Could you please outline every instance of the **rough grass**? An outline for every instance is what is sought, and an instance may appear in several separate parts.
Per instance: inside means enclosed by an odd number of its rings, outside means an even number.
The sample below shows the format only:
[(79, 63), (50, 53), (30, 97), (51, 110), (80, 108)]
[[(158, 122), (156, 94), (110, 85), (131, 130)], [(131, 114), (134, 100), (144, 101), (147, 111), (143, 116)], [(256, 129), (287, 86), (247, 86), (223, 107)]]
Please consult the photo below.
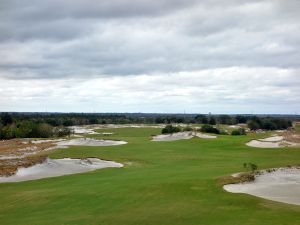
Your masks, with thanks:
[(255, 134), (248, 136), (220, 136), (216, 139), (209, 140), (196, 138), (171, 142), (150, 142), (149, 135), (160, 133), (160, 129), (125, 128), (123, 129), (106, 129), (101, 131), (116, 133), (107, 139), (113, 138), (128, 141), (127, 145), (107, 147), (72, 147), (68, 149), (57, 150), (50, 156), (54, 158), (71, 157), (81, 158), (86, 157), (97, 157), (124, 163), (126, 167), (99, 170), (87, 173), (18, 183), (0, 184), (0, 224), (10, 225), (14, 224), (63, 224), (146, 225), (202, 225), (261, 225), (298, 225), (300, 220), (300, 206), (296, 206), (270, 201), (244, 194), (234, 194), (225, 192), (217, 179), (230, 174), (243, 171), (243, 163), (251, 162), (257, 164), (260, 169), (299, 164), (300, 148), (274, 149), (256, 149), (245, 146), (246, 141), (263, 137)]
[(26, 168), (43, 162), (47, 159), (47, 155), (43, 154), (35, 154), (37, 155), (26, 156), (28, 157), (17, 159), (12, 159), (0, 160), (0, 176), (10, 176), (16, 173), (18, 168), (20, 167), (24, 167)]

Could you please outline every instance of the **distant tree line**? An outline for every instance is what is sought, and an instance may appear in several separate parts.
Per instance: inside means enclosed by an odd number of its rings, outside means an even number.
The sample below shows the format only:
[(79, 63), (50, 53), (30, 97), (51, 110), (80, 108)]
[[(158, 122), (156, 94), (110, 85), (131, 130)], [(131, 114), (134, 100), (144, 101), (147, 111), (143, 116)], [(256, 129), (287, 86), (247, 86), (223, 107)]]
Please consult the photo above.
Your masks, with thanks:
[[(171, 134), (184, 131), (198, 131), (207, 133), (220, 134), (226, 135), (230, 134), (226, 131), (219, 128), (217, 128), (209, 124), (205, 124), (200, 127), (202, 128), (198, 128), (198, 129), (187, 126), (186, 127), (174, 126), (170, 124), (167, 124), (162, 130), (162, 134)], [(239, 128), (237, 129), (232, 131), (231, 134), (232, 135), (246, 135), (246, 132), (244, 128)]]
[(247, 124), (249, 128), (249, 129), (254, 130), (262, 129), (265, 130), (277, 130), (286, 129), (292, 127), (292, 121), (286, 119), (278, 118), (270, 118), (272, 117), (262, 118), (255, 117), (248, 121), (247, 120)]
[(63, 126), (57, 126), (55, 127), (48, 123), (36, 120), (26, 119), (20, 120), (6, 113), (2, 113), (0, 117), (0, 139), (24, 138), (41, 138), (60, 137), (67, 136), (71, 134), (71, 129)]
[(267, 130), (284, 129), (292, 126), (291, 118), (300, 119), (297, 117), (289, 117), (285, 116), (279, 117), (244, 115), (206, 115), (202, 114), (198, 115), (194, 114), (154, 114), (132, 113), (0, 113), (0, 139), (6, 139), (24, 137), (49, 137), (67, 135), (71, 132), (67, 127), (76, 125), (99, 124), (128, 124), (132, 123), (141, 124), (171, 124), (175, 123), (196, 124), (207, 124), (213, 126), (217, 124), (223, 124), (232, 125), (246, 122), (251, 130), (263, 129)]

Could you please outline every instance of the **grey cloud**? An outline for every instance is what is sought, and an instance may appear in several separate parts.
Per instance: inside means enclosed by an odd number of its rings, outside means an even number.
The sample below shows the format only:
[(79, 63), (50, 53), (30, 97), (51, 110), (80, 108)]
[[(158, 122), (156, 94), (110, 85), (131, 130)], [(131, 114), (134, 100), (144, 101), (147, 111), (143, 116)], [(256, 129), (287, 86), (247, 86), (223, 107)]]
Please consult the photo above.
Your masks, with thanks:
[(13, 0), (0, 2), (0, 56), (2, 60), (0, 64), (0, 76), (9, 79), (35, 79), (75, 77), (93, 78), (98, 76), (113, 75), (132, 75), (166, 73), (238, 66), (257, 67), (299, 68), (300, 52), (300, 24), (299, 13), (300, 5), (299, 1), (269, 0), (248, 1), (244, 0), (230, 0), (225, 2), (220, 0), (195, 1), (171, 0), (158, 1), (142, 0), (117, 0), (107, 1), (59, 0), (45, 1), (33, 0), (27, 1)]

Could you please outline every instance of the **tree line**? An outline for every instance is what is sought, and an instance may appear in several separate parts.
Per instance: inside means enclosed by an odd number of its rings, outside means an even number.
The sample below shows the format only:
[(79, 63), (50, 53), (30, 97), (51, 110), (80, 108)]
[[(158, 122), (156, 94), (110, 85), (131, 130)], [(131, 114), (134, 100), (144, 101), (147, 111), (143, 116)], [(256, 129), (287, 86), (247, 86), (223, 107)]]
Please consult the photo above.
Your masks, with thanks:
[(262, 117), (250, 115), (206, 115), (202, 114), (198, 115), (194, 114), (154, 114), (132, 113), (0, 113), (0, 139), (23, 138), (38, 138), (59, 137), (67, 135), (70, 135), (71, 131), (68, 127), (77, 125), (100, 124), (128, 124), (132, 123), (141, 124), (170, 124), (174, 123), (197, 124), (207, 124), (211, 125), (222, 124), (232, 125), (246, 122), (251, 130), (263, 129), (267, 130), (284, 129), (291, 127), (292, 125), (290, 118), (282, 117), (272, 117), (268, 116)]

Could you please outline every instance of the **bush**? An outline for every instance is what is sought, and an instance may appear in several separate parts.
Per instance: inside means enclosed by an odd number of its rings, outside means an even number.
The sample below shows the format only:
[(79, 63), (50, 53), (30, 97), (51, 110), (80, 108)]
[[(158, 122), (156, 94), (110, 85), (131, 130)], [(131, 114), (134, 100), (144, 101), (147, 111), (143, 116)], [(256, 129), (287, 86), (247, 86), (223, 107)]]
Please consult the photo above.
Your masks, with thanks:
[(1, 113), (0, 120), (1, 120), (3, 125), (5, 126), (13, 123), (13, 119), (11, 115), (7, 113), (3, 113), (2, 115)]
[(209, 125), (205, 124), (207, 125), (203, 125), (200, 129), (201, 132), (212, 133), (216, 134), (220, 134), (220, 131), (216, 128), (212, 127), (214, 126)]
[(204, 124), (208, 124), (208, 122), (209, 122), (207, 117), (204, 115), (198, 115), (195, 117), (195, 121), (198, 123)]
[(209, 124), (212, 125), (216, 125), (216, 120), (212, 115), (209, 119)]
[(178, 127), (170, 125), (166, 125), (166, 127), (162, 129), (162, 134), (166, 134), (179, 132), (182, 130)]
[(256, 164), (252, 163), (244, 163), (243, 166), (244, 168), (250, 170), (251, 172), (255, 172), (258, 168), (258, 166)]
[(250, 130), (256, 130), (260, 129), (260, 125), (255, 121), (254, 120), (250, 120), (247, 124)]
[(192, 127), (187, 126), (183, 128), (183, 131), (193, 131)]
[(246, 135), (246, 132), (244, 128), (238, 128), (240, 129), (233, 130), (231, 133), (231, 135)]
[(36, 132), (36, 137), (44, 138), (48, 138), (53, 136), (53, 127), (51, 125), (44, 123), (40, 124), (38, 124), (36, 130), (37, 134)]
[(61, 126), (62, 127), (55, 127), (54, 130), (54, 135), (58, 137), (70, 136), (72, 133), (74, 133), (74, 131), (72, 132), (70, 128)]

